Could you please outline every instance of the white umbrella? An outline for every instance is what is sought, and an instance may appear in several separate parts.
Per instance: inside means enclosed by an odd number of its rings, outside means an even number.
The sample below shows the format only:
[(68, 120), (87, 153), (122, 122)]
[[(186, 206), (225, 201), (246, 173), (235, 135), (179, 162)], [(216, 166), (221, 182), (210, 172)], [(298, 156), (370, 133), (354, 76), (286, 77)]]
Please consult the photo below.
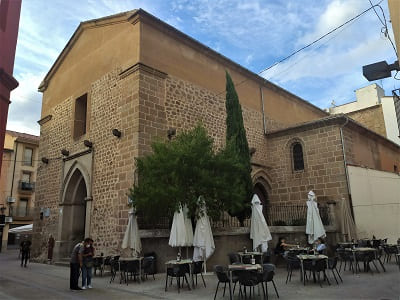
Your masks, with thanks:
[(307, 209), (307, 217), (306, 230), (306, 234), (308, 234), (308, 240), (309, 244), (313, 244), (318, 238), (322, 238), (326, 236), (325, 230), (320, 217), (319, 210), (317, 205), (315, 193), (311, 190), (308, 194)]
[(251, 225), (250, 230), (250, 238), (253, 239), (253, 250), (256, 250), (258, 246), (262, 246), (261, 247), (262, 252), (266, 252), (268, 248), (268, 241), (272, 240), (272, 237), (266, 221), (262, 211), (262, 207), (261, 202), (258, 196), (255, 193), (251, 201), (252, 205)]
[(341, 206), (341, 232), (344, 236), (344, 240), (350, 241), (353, 239), (357, 239), (356, 226), (350, 211), (350, 207), (348, 201), (347, 201), (343, 198), (342, 197)]
[(122, 249), (128, 249), (128, 248), (132, 250), (132, 256), (136, 256), (141, 252), (142, 248), (137, 221), (137, 220), (134, 209), (129, 210), (129, 218), (128, 225), (126, 229), (122, 243)]
[(193, 242), (194, 249), (193, 254), (193, 261), (205, 261), (213, 254), (215, 250), (215, 246), (211, 227), (208, 216), (206, 212), (206, 208), (204, 204), (200, 207), (200, 217), (197, 221), (195, 231)]
[(174, 213), (172, 225), (170, 235), (169, 242), (168, 244), (173, 247), (179, 247), (186, 246), (187, 242), (186, 237), (186, 231), (185, 220), (183, 212), (181, 207), (180, 206), (179, 210)]
[(193, 229), (191, 220), (188, 216), (188, 209), (186, 205), (184, 205), (183, 208), (183, 213), (185, 225), (186, 232), (185, 245), (186, 246), (192, 246), (193, 244)]
[(33, 224), (28, 224), (30, 225), (26, 225), (13, 228), (8, 231), (10, 233), (20, 233), (31, 232), (33, 227)]

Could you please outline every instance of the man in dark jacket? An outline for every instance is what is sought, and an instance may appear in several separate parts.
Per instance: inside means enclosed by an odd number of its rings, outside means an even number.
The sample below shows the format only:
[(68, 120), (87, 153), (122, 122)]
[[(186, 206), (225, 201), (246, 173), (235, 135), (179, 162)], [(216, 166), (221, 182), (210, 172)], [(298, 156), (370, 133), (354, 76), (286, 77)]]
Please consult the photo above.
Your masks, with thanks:
[(86, 240), (75, 245), (73, 249), (71, 254), (70, 265), (70, 289), (73, 290), (80, 290), (82, 289), (78, 286), (79, 276), (79, 272), (80, 268), (82, 265), (82, 258), (80, 254), (79, 255), (80, 249), (85, 246), (84, 245), (86, 242)]
[(27, 267), (27, 262), (30, 257), (30, 255), (31, 241), (29, 241), (27, 236), (25, 236), (25, 240), (21, 242), (20, 246), (21, 254), (21, 267)]

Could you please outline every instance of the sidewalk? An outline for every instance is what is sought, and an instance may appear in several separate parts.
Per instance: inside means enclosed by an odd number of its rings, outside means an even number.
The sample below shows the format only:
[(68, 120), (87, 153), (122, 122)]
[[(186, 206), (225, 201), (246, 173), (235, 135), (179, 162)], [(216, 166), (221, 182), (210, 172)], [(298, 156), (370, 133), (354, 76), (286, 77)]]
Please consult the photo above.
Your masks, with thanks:
[[(18, 251), (9, 251), (0, 255), (0, 299), (40, 299), (44, 300), (57, 299), (133, 299), (137, 300), (160, 299), (213, 299), (217, 281), (214, 275), (205, 275), (207, 288), (204, 288), (200, 278), (198, 287), (194, 290), (190, 291), (184, 286), (179, 295), (175, 283), (165, 293), (165, 274), (156, 274), (156, 281), (151, 278), (140, 284), (136, 282), (130, 282), (128, 286), (124, 284), (119, 284), (118, 276), (113, 283), (109, 284), (110, 276), (94, 277), (93, 282), (93, 289), (82, 291), (69, 291), (69, 268), (57, 266), (32, 263), (26, 268), (21, 268), (17, 257)], [(291, 283), (285, 284), (286, 276), (286, 268), (279, 268), (275, 280), (281, 299), (391, 299), (396, 300), (400, 299), (400, 273), (398, 268), (393, 262), (386, 265), (387, 273), (362, 274), (355, 275), (348, 271), (341, 273), (344, 283), (338, 286), (329, 272), (329, 276), (331, 283), (331, 287), (324, 283), (322, 288), (317, 284), (309, 283), (304, 287), (299, 280), (299, 273), (294, 271)], [(271, 283), (269, 287), (269, 299), (277, 299)], [(223, 287), (219, 289), (218, 298), (222, 298)], [(225, 299), (229, 299), (228, 289)], [(263, 299), (258, 296), (254, 299)]]

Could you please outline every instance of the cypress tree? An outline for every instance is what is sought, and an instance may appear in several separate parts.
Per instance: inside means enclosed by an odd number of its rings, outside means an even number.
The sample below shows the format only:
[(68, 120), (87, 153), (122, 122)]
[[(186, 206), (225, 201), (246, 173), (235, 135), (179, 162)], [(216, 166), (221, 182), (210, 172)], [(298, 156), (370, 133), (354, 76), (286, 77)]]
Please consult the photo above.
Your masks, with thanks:
[(242, 185), (245, 191), (246, 198), (243, 199), (243, 209), (238, 212), (232, 212), (231, 214), (236, 216), (241, 222), (250, 214), (250, 201), (253, 190), (253, 186), (251, 178), (251, 166), (249, 148), (243, 121), (242, 111), (238, 96), (232, 79), (228, 72), (226, 72), (226, 110), (227, 114), (226, 123), (226, 143), (227, 147), (232, 147), (232, 150), (237, 153), (237, 157), (244, 168), (242, 173), (238, 174), (242, 180)]

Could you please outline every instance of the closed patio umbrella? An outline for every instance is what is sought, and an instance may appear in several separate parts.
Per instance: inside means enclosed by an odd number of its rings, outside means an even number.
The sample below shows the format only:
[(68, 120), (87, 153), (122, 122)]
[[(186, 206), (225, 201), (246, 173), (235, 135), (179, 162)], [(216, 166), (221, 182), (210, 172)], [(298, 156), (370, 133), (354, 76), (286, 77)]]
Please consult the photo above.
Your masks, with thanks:
[(141, 253), (142, 248), (137, 221), (136, 215), (134, 209), (129, 210), (129, 218), (128, 225), (126, 229), (122, 243), (122, 249), (130, 249), (132, 250), (132, 254), (133, 256), (137, 256)]
[(186, 246), (192, 246), (193, 244), (193, 229), (191, 220), (188, 216), (188, 209), (186, 205), (184, 206), (183, 207), (183, 213), (185, 225), (186, 232), (185, 245)]
[(213, 254), (215, 250), (215, 246), (214, 242), (213, 235), (209, 219), (207, 214), (205, 205), (202, 205), (200, 214), (200, 218), (197, 220), (193, 242), (194, 249), (193, 256), (193, 261), (205, 261)]
[(180, 206), (179, 211), (174, 212), (173, 220), (171, 228), (169, 242), (168, 244), (173, 247), (179, 247), (186, 246), (187, 243), (186, 232), (185, 220), (182, 208)]
[(317, 205), (315, 193), (311, 190), (308, 194), (307, 209), (307, 217), (306, 230), (306, 234), (308, 234), (308, 242), (309, 244), (313, 244), (318, 238), (321, 238), (326, 237), (326, 233), (320, 216), (318, 207)]
[(345, 241), (351, 241), (352, 239), (356, 240), (357, 238), (356, 226), (353, 218), (351, 214), (349, 203), (346, 199), (342, 198), (341, 205), (341, 232)]
[(262, 252), (266, 252), (268, 248), (268, 241), (272, 240), (272, 237), (266, 221), (262, 211), (262, 207), (261, 202), (258, 196), (255, 193), (251, 201), (252, 205), (251, 225), (250, 230), (250, 237), (253, 241), (253, 250), (256, 250), (258, 246), (262, 246), (261, 247)]

